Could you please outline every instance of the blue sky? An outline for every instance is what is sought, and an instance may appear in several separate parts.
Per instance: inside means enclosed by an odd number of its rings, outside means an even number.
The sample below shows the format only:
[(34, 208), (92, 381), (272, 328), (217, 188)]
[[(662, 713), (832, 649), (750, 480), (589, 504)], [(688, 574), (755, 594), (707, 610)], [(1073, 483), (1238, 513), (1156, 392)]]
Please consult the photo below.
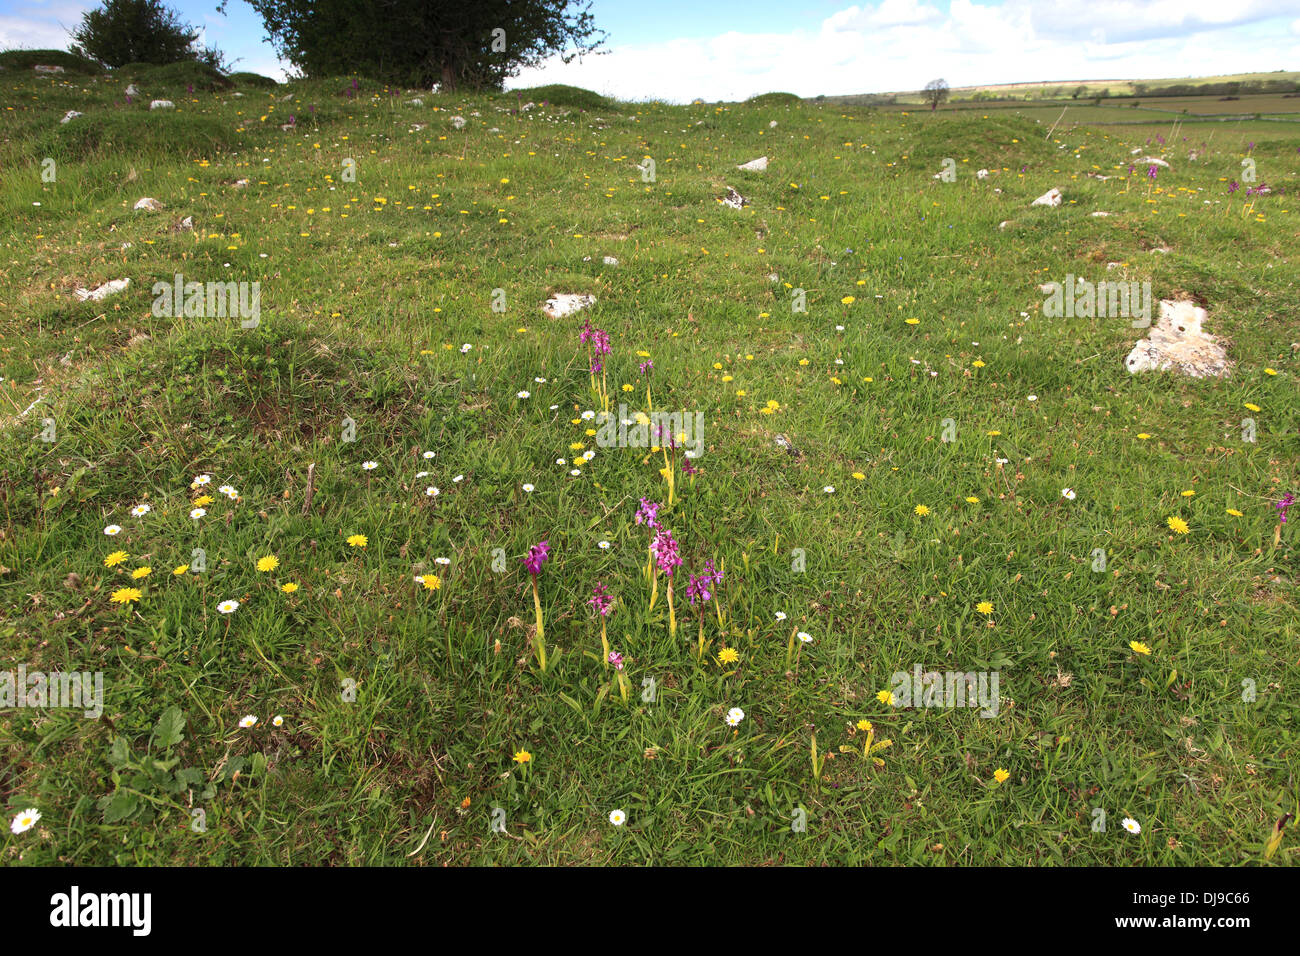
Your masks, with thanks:
[[(1300, 68), (1300, 0), (870, 0), (743, 0), (595, 0), (591, 7), (598, 25), (609, 33), (608, 54), (565, 65), (554, 62), (522, 73), (510, 86), (563, 81), (627, 99), (736, 99), (780, 89), (804, 95), (910, 90), (940, 76), (954, 86), (1054, 79), (1156, 78)], [(176, 0), (171, 5), (243, 68), (283, 78), (287, 65), (277, 61), (259, 20), (245, 0), (229, 0), (226, 15), (216, 13), (216, 0)], [(0, 0), (0, 47), (66, 47), (68, 32), (94, 0)]]

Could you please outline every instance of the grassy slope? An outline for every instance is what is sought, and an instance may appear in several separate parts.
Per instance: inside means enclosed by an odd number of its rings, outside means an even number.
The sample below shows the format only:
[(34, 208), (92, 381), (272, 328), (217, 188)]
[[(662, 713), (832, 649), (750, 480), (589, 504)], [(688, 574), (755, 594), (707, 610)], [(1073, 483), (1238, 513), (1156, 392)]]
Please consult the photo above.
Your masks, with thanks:
[[(1258, 862), (1272, 821), (1296, 805), (1296, 603), (1293, 522), (1274, 550), (1275, 500), (1296, 482), (1296, 212), (1291, 195), (1245, 202), (1224, 192), (1252, 138), (1261, 179), (1295, 192), (1300, 138), (1220, 131), (1193, 164), (1178, 141), (1156, 187), (1085, 177), (1127, 170), (1133, 131), (1057, 133), (1021, 117), (844, 112), (834, 107), (622, 107), (595, 115), (550, 109), (511, 116), (515, 99), (337, 95), (345, 80), (266, 93), (178, 95), (174, 150), (145, 135), (82, 148), (41, 183), (41, 150), (67, 108), (118, 126), (155, 121), (111, 83), (4, 77), (0, 165), (16, 172), (0, 181), (6, 255), (0, 269), (0, 411), (10, 423), (36, 398), (37, 410), (0, 433), (0, 668), (104, 670), (106, 722), (64, 710), (0, 712), (0, 801), (44, 813), (38, 831), (0, 838), (3, 862), (416, 863), (524, 862), (1153, 864)], [(595, 293), (591, 321), (610, 332), (614, 397), (644, 407), (639, 351), (653, 356), (654, 407), (704, 412), (707, 449), (666, 518), (690, 563), (725, 561), (726, 636), (709, 620), (710, 659), (698, 665), (684, 636), (669, 638), (663, 593), (647, 613), (646, 533), (632, 521), (638, 497), (664, 498), (660, 456), (596, 446), (578, 412), (593, 408), (577, 319), (548, 320), (538, 308), (551, 291)], [(1238, 366), (1225, 382), (1127, 375), (1122, 359), (1139, 334), (1123, 320), (1042, 318), (1037, 284), (1070, 274), (1151, 279), (1156, 294), (1200, 297)], [(874, 696), (911, 666), (1001, 672), (1002, 715), (888, 708)], [(191, 280), (262, 282), (262, 324), (152, 316), (150, 286), (179, 272)], [(529, 662), (530, 592), (518, 558), (543, 537), (554, 547), (541, 579), (552, 665), (544, 676)], [(632, 704), (617, 699), (586, 600), (598, 579), (619, 596), (609, 641), (626, 654)], [(178, 759), (166, 772), (113, 771), (113, 743)], [(101, 304), (75, 302), (71, 289), (129, 275), (132, 289)], [(198, 472), (239, 489), (189, 519)], [(152, 566), (140, 604), (120, 609), (108, 597), (140, 565)], [(891, 743), (879, 768), (862, 758), (862, 718)], [(718, 205), (726, 183), (753, 200), (741, 213)], [(1066, 192), (1061, 210), (1028, 208), (1050, 186)], [(791, 625), (815, 638), (787, 668)], [(578, 445), (598, 452), (577, 479), (567, 476)], [(829, 760), (815, 782), (809, 755), (812, 732)], [(171, 575), (199, 546), (208, 571)], [(159, 719), (173, 705), (187, 718), (181, 739)], [(686, 636), (696, 633), (681, 581), (676, 603)], [(932, 180), (945, 156), (958, 161), (957, 183)], [(312, 511), (302, 514), (307, 466), (317, 463)], [(504, 808), (509, 839), (490, 836), (492, 807)], [(766, 175), (733, 169), (762, 153), (773, 159)], [(144, 194), (168, 204), (161, 214), (131, 211)], [(735, 736), (721, 720), (732, 705), (748, 714)], [(645, 184), (633, 164), (654, 156), (658, 181)], [(1254, 414), (1259, 443), (1240, 441), (1240, 419)], [(443, 580), (432, 594), (411, 581), (428, 568)], [(723, 642), (740, 652), (738, 667), (712, 661)], [(54, 444), (35, 440), (44, 416), (58, 425)], [(207, 833), (187, 829), (192, 807), (206, 809)], [(808, 313), (791, 313), (791, 288), (807, 290)], [(790, 832), (793, 808), (808, 811), (807, 834)], [(1105, 834), (1089, 830), (1095, 806), (1110, 813)], [(803, 453), (794, 459), (772, 445), (780, 432)], [(646, 677), (659, 687), (653, 706), (638, 699)], [(957, 442), (940, 442), (943, 418), (955, 419)], [(132, 556), (116, 570), (102, 563), (118, 547)]]

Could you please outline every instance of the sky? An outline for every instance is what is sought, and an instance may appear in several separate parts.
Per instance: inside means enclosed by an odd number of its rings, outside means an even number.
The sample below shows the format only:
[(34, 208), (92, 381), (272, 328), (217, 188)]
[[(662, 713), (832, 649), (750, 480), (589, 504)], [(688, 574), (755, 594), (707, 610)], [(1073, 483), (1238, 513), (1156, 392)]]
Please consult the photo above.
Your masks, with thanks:
[[(836, 0), (593, 0), (590, 8), (598, 26), (608, 34), (603, 53), (564, 65), (555, 58), (510, 80), (507, 88), (563, 82), (627, 100), (738, 100), (763, 92), (784, 91), (806, 96), (916, 90), (938, 77), (955, 86), (1052, 80), (1141, 79), (1300, 69), (1300, 0), (880, 0), (851, 4)], [(284, 79), (293, 68), (278, 60), (259, 19), (245, 0), (229, 0), (225, 14), (217, 14), (217, 0), (171, 0), (184, 19), (204, 31), (203, 43), (221, 48), (240, 68)], [(84, 11), (99, 5), (93, 0), (0, 0), (0, 47), (63, 48)]]

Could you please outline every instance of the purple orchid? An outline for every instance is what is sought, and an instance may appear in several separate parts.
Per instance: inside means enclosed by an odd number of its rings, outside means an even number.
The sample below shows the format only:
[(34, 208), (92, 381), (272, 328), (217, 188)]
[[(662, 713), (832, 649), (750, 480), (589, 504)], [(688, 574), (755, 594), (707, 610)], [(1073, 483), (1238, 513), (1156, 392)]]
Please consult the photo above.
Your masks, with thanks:
[(635, 517), (635, 524), (645, 524), (649, 530), (657, 530), (659, 526), (657, 522), (657, 512), (660, 506), (659, 503), (651, 502), (645, 498), (640, 498), (640, 506)]
[(541, 566), (548, 557), (548, 553), (550, 548), (547, 540), (543, 540), (538, 544), (530, 548), (529, 553), (523, 562), (528, 572), (535, 577), (540, 574)]
[(595, 611), (603, 617), (608, 616), (613, 606), (614, 599), (607, 589), (603, 582), (597, 582), (592, 595), (588, 602), (592, 606)]
[(680, 566), (682, 562), (679, 552), (679, 546), (673, 537), (671, 531), (662, 528), (657, 534), (651, 546), (652, 551), (659, 568), (667, 577), (671, 578), (676, 567)]
[(1294, 495), (1288, 492), (1282, 499), (1277, 502), (1275, 506), (1279, 512), (1279, 522), (1285, 525), (1287, 518), (1287, 510), (1294, 501)]

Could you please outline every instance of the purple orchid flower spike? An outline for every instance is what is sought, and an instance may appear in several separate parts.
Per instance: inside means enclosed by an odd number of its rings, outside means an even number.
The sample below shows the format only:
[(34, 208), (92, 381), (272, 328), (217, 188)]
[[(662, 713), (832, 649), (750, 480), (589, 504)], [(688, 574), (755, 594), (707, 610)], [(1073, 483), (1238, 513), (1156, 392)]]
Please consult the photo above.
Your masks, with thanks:
[(645, 524), (649, 530), (657, 530), (659, 526), (657, 522), (657, 512), (660, 506), (659, 503), (651, 502), (645, 498), (640, 498), (640, 506), (635, 517), (635, 524)]
[(652, 544), (652, 548), (656, 562), (661, 572), (668, 577), (672, 577), (675, 569), (683, 563), (679, 553), (679, 546), (673, 537), (671, 531), (662, 528), (656, 536)]
[(588, 602), (598, 614), (603, 617), (607, 617), (612, 609), (614, 601), (613, 597), (608, 591), (603, 582), (597, 582), (592, 595)]
[(543, 563), (547, 560), (550, 547), (547, 540), (543, 540), (538, 544), (531, 547), (528, 554), (523, 561), (528, 573), (535, 577), (539, 575)]

